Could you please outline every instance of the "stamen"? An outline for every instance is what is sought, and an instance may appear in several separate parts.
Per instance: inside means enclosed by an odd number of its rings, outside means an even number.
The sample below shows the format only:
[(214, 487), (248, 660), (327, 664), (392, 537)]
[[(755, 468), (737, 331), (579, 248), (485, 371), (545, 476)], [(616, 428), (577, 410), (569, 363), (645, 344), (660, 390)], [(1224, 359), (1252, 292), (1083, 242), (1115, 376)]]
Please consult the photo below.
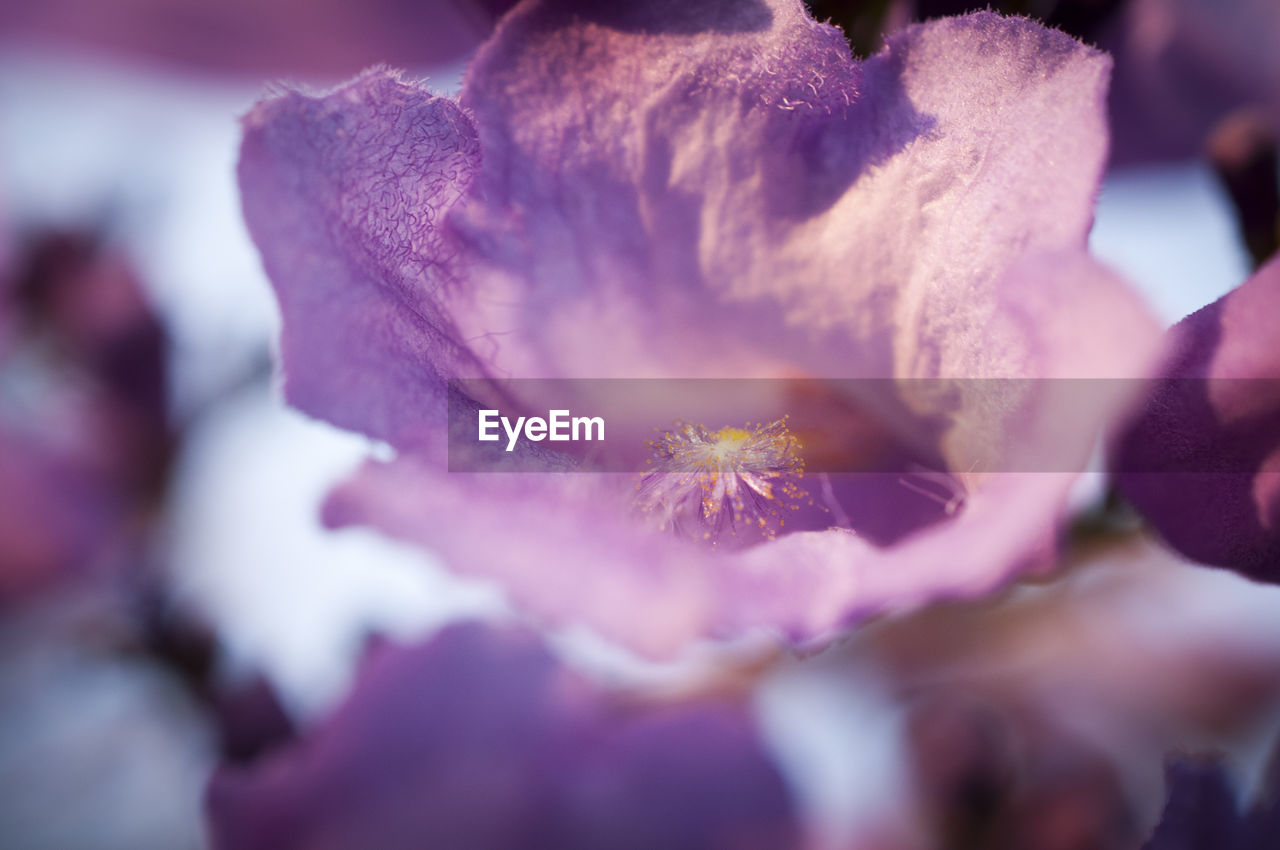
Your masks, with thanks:
[(682, 423), (647, 443), (653, 452), (650, 467), (637, 484), (637, 508), (655, 519), (659, 528), (687, 537), (700, 538), (716, 545), (725, 534), (737, 536), (739, 529), (748, 528), (770, 540), (786, 525), (786, 511), (797, 511), (809, 494), (796, 484), (804, 472), (800, 441), (790, 432), (785, 417), (771, 423), (722, 428), (712, 431), (700, 425)]
[(952, 516), (964, 506), (971, 488), (970, 477), (977, 463), (966, 472), (956, 473), (939, 471), (916, 465), (907, 475), (899, 478), (899, 483), (911, 491), (937, 502), (941, 505), (947, 516)]

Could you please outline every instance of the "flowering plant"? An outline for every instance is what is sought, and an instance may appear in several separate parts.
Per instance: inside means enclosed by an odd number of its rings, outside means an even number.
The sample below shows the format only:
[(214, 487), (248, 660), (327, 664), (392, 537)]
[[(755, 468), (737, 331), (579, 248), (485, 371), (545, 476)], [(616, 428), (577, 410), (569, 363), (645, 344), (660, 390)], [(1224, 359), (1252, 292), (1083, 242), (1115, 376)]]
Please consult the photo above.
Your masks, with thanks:
[[(371, 463), (332, 496), (324, 515), (332, 526), (363, 522), (440, 552), (455, 571), (500, 580), (518, 606), (551, 623), (583, 623), (647, 653), (672, 653), (694, 638), (773, 629), (802, 644), (822, 643), (854, 620), (944, 597), (981, 595), (1048, 555), (1071, 478), (1122, 397), (1099, 392), (1064, 430), (1047, 379), (1141, 375), (1154, 352), (1155, 328), (1134, 296), (1082, 251), (1105, 153), (1104, 104), (1108, 59), (1031, 21), (981, 13), (907, 28), (868, 61), (853, 60), (838, 30), (812, 21), (797, 1), (738, 4), (641, 4), (527, 3), (510, 13), (473, 62), (457, 102), (378, 68), (322, 97), (288, 92), (261, 103), (247, 117), (239, 172), (246, 218), (282, 304), (285, 396), (300, 409), (392, 445), (395, 460)], [(633, 482), (606, 475), (449, 474), (443, 462), (450, 379), (771, 377), (892, 379), (870, 404), (891, 448), (842, 443), (842, 452), (891, 451), (905, 442), (937, 459), (948, 498), (920, 495), (892, 476), (833, 476), (820, 481), (825, 503), (786, 532), (747, 547), (710, 547), (742, 499), (691, 500), (673, 484), (661, 498), (700, 505), (707, 533), (679, 540), (637, 520)], [(974, 466), (989, 448), (1006, 455), (1029, 454), (1051, 442), (1071, 462), (1059, 473), (984, 475)], [(996, 403), (967, 379), (1030, 379), (1019, 396)], [(914, 393), (911, 379), (959, 379), (948, 393)], [(767, 519), (748, 510), (733, 526)]]

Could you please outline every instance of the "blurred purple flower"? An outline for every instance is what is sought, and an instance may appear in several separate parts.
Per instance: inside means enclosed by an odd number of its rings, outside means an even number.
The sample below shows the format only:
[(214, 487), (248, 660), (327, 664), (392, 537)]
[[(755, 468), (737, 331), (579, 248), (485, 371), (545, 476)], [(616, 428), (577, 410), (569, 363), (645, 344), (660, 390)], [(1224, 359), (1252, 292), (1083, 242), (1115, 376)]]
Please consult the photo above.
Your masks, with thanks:
[(881, 398), (888, 444), (924, 439), (949, 493), (926, 498), (891, 476), (831, 476), (822, 507), (788, 526), (803, 529), (733, 552), (657, 533), (636, 518), (634, 480), (622, 476), (445, 473), (443, 453), (448, 378), (617, 377), (1061, 378), (1130, 375), (1144, 370), (1157, 334), (1131, 292), (1082, 254), (1105, 152), (1106, 58), (1056, 31), (986, 13), (906, 29), (869, 61), (853, 61), (840, 32), (810, 20), (797, 1), (703, 4), (522, 3), (477, 55), (458, 103), (376, 69), (322, 98), (289, 92), (249, 113), (239, 172), (247, 221), (283, 307), (285, 394), (301, 410), (392, 444), (400, 458), (369, 465), (328, 503), (329, 524), (367, 523), (440, 552), (456, 571), (501, 580), (520, 606), (551, 622), (582, 622), (648, 653), (672, 652), (692, 638), (771, 627), (800, 642), (824, 641), (853, 620), (942, 597), (980, 595), (1034, 565), (1050, 549), (1072, 474), (968, 474), (986, 451), (1029, 457), (1051, 442), (1058, 457), (1083, 466), (1096, 432), (1121, 399), (1098, 392), (1063, 422), (1046, 382), (1027, 382), (1023, 397), (999, 404), (962, 380), (944, 397), (913, 396), (907, 380)]
[(954, 847), (1020, 850), (1131, 848), (1153, 829), (1164, 792), (1159, 767), (1163, 754), (1192, 746), (1228, 748), (1234, 763), (1249, 762), (1260, 731), (1269, 734), (1280, 685), (1280, 622), (1275, 615), (1280, 589), (1260, 588), (1227, 572), (1200, 569), (1144, 535), (1129, 535), (1076, 550), (1074, 567), (1057, 581), (1025, 586), (977, 603), (946, 605), (882, 623), (805, 665), (809, 669), (841, 671), (880, 682), (898, 705), (906, 706), (904, 730), (914, 791), (899, 794), (899, 813), (888, 804), (849, 846), (905, 850)]
[(1173, 546), (1194, 561), (1231, 568), (1256, 579), (1280, 583), (1280, 347), (1276, 346), (1275, 317), (1280, 309), (1280, 260), (1271, 261), (1237, 289), (1181, 321), (1171, 332), (1171, 355), (1142, 412), (1117, 445), (1115, 460), (1119, 488)]
[(54, 43), (144, 58), (195, 70), (252, 74), (346, 75), (379, 60), (417, 68), (457, 60), (476, 47), (511, 0), (373, 0), (105, 0), (52, 0), (40, 3), (7, 3), (0, 7), (0, 35), (10, 44)]
[(214, 848), (285, 850), (321, 846), (335, 850), (435, 847), (498, 848), (699, 848), (772, 850), (797, 846), (799, 838), (786, 789), (760, 747), (745, 707), (727, 698), (642, 707), (607, 697), (561, 667), (530, 637), (473, 626), (453, 626), (419, 647), (378, 646), (366, 660), (352, 693), (331, 717), (295, 747), (274, 753), (249, 768), (223, 768), (214, 778), (207, 798)]
[(1269, 773), (1264, 779), (1257, 799), (1241, 803), (1222, 760), (1208, 756), (1176, 756), (1170, 759), (1166, 767), (1167, 799), (1164, 811), (1153, 835), (1143, 846), (1143, 850), (1270, 850), (1280, 838), (1280, 749), (1273, 755)]
[(1116, 70), (1110, 111), (1114, 137), (1114, 160), (1119, 163), (1192, 157), (1203, 154), (1206, 141), (1216, 125), (1236, 109), (1252, 109), (1265, 117), (1273, 135), (1280, 132), (1280, 52), (1274, 47), (1280, 38), (1280, 5), (1271, 0), (1128, 0), (1111, 31), (1101, 36), (1099, 42), (1116, 56)]
[(84, 234), (47, 233), (30, 240), (5, 272), (6, 290), (0, 293), (0, 324), (9, 330), (0, 353), (0, 600), (7, 600), (72, 575), (90, 575), (139, 554), (142, 532), (158, 512), (174, 447), (167, 409), (166, 336), (125, 259)]
[(0, 604), (5, 604), (67, 576), (86, 572), (101, 561), (102, 543), (109, 539), (118, 517), (112, 495), (78, 447), (37, 440), (0, 421)]
[(1035, 706), (991, 700), (957, 687), (923, 695), (910, 704), (905, 722), (911, 767), (926, 820), (944, 847), (963, 847), (972, 850), (1122, 850), (1133, 847), (1139, 834), (1138, 819), (1117, 769), (1105, 753)]

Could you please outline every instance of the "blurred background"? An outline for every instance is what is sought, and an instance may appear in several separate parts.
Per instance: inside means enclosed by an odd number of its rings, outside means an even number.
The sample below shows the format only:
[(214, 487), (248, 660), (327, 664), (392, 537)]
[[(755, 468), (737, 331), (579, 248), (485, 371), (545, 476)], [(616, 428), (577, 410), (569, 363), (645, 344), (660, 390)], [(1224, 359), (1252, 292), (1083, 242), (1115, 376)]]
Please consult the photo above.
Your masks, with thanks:
[[(454, 619), (516, 619), (497, 588), (455, 579), (427, 555), (359, 530), (323, 531), (317, 517), (323, 495), (376, 446), (284, 407), (273, 368), (278, 310), (241, 218), (234, 173), (242, 115), (272, 85), (326, 88), (377, 62), (405, 68), (446, 93), (456, 91), (467, 59), (503, 11), (501, 3), (391, 0), (54, 0), (0, 5), (0, 573), (0, 846), (7, 848), (200, 848), (208, 845), (201, 804), (210, 772), (221, 762), (248, 762), (321, 720), (344, 696), (370, 636), (415, 642)], [(1280, 684), (1280, 592), (1219, 572), (1187, 568), (1155, 543), (1080, 533), (1089, 543), (1056, 583), (1020, 589), (986, 605), (953, 606), (869, 630), (818, 659), (780, 663), (751, 693), (767, 744), (815, 830), (829, 846), (910, 847), (924, 806), (955, 846), (993, 846), (970, 821), (999, 816), (1037, 822), (1062, 806), (1102, 824), (1070, 847), (1135, 846), (1163, 802), (1162, 743), (1177, 738), (1228, 749), (1246, 789), (1261, 782)], [(1231, 290), (1276, 246), (1275, 107), (1280, 100), (1279, 17), (1271, 0), (1043, 2), (1005, 3), (1115, 52), (1114, 159), (1100, 194), (1092, 250), (1126, 276), (1168, 324)], [(812, 11), (841, 25), (860, 54), (875, 49), (886, 28), (968, 8), (959, 2), (814, 2)], [(610, 684), (696, 679), (697, 661), (678, 669), (643, 664), (581, 635), (554, 635), (554, 649), (571, 664)], [(994, 804), (1015, 775), (1038, 790), (1016, 806)]]

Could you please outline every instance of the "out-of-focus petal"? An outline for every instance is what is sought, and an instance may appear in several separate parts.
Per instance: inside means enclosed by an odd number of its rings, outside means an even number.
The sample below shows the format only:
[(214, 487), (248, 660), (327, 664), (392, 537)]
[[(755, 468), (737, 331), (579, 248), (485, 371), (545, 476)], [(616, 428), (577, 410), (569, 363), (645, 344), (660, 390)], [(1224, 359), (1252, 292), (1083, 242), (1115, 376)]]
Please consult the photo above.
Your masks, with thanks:
[(1237, 289), (1180, 322), (1171, 332), (1171, 357), (1141, 413), (1119, 443), (1114, 458), (1121, 489), (1172, 545), (1194, 560), (1235, 569), (1258, 580), (1280, 581), (1280, 348), (1276, 348), (1275, 316), (1280, 313), (1280, 260), (1273, 260)]
[[(1082, 553), (1075, 569), (1059, 582), (1019, 588), (1003, 598), (971, 605), (942, 606), (865, 633), (865, 645), (905, 692), (944, 680), (997, 689), (1016, 699), (1037, 702), (1077, 729), (1096, 731), (1101, 749), (1121, 755), (1134, 746), (1155, 746), (1157, 753), (1190, 736), (1226, 729), (1248, 729), (1264, 718), (1280, 688), (1280, 623), (1274, 616), (1280, 589), (1260, 588), (1228, 573), (1202, 570), (1144, 535)], [(1142, 741), (1130, 736), (1141, 728)]]
[(0, 598), (5, 601), (72, 575), (88, 577), (119, 558), (151, 519), (163, 490), (175, 443), (166, 406), (166, 336), (129, 264), (120, 255), (104, 250), (91, 234), (43, 233), (22, 246), (14, 262), (0, 273), (0, 324), (10, 320), (9, 352), (0, 351)]
[(1004, 473), (994, 476), (960, 514), (883, 549), (846, 530), (798, 532), (736, 552), (719, 551), (656, 533), (630, 518), (623, 496), (634, 487), (610, 486), (593, 473), (538, 474), (446, 473), (431, 465), (402, 461), (370, 464), (331, 496), (324, 513), (330, 526), (370, 525), (394, 537), (437, 551), (451, 568), (466, 576), (497, 580), (521, 609), (553, 625), (581, 624), (645, 654), (667, 658), (697, 638), (733, 638), (764, 630), (807, 648), (824, 646), (849, 626), (877, 614), (909, 610), (934, 600), (982, 596), (1021, 573), (1051, 565), (1057, 519), (1074, 476), (1066, 473)]
[[(1123, 536), (1077, 549), (1068, 571), (1057, 581), (1020, 587), (977, 603), (937, 606), (909, 617), (882, 622), (819, 657), (806, 660), (807, 674), (857, 671), (859, 679), (879, 682), (898, 706), (940, 701), (941, 712), (910, 713), (907, 742), (917, 749), (914, 770), (922, 801), (954, 826), (981, 828), (980, 834), (946, 836), (940, 845), (992, 848), (1133, 847), (1135, 835), (1149, 834), (1163, 799), (1159, 760), (1169, 751), (1188, 746), (1225, 748), (1233, 764), (1255, 766), (1259, 733), (1271, 729), (1270, 719), (1280, 687), (1280, 588), (1262, 588), (1228, 572), (1203, 570), (1150, 538)], [(919, 820), (909, 821), (900, 848), (937, 847), (938, 836), (919, 837)]]
[(712, 625), (716, 603), (715, 569), (721, 560), (705, 549), (653, 532), (633, 519), (626, 497), (635, 486), (593, 473), (449, 473), (422, 459), (406, 458), (390, 463), (370, 462), (329, 497), (324, 516), (330, 526), (369, 524), (398, 539), (428, 547), (439, 553), (451, 569), (468, 576), (498, 581), (522, 610), (554, 624), (584, 623), (649, 655), (668, 656)]
[(925, 818), (940, 846), (995, 850), (1057, 850), (1068, 846), (1095, 850), (1130, 850), (1140, 835), (1134, 803), (1127, 794), (1119, 772), (1102, 751), (1033, 706), (984, 697), (964, 687), (927, 689), (909, 702), (905, 725), (912, 769)]
[(1240, 801), (1225, 764), (1216, 757), (1176, 754), (1169, 759), (1166, 768), (1167, 798), (1163, 814), (1151, 837), (1143, 846), (1143, 850), (1264, 850), (1274, 846), (1280, 829), (1280, 749), (1273, 754), (1270, 775), (1266, 776), (1257, 798)]
[(44, 444), (0, 420), (0, 605), (71, 575), (89, 573), (103, 562), (104, 546), (110, 542), (123, 515), (123, 504), (95, 465), (73, 452), (63, 452), (56, 446)]
[(1112, 31), (1101, 38), (1102, 45), (1117, 57), (1111, 109), (1115, 161), (1121, 164), (1155, 160), (1194, 157), (1203, 153), (1205, 141), (1214, 126), (1236, 108), (1258, 109), (1269, 121), (1274, 132), (1280, 131), (1280, 54), (1274, 47), (1280, 36), (1280, 6), (1270, 0), (1130, 0)]
[(587, 684), (556, 665), (543, 649), (527, 637), (466, 626), (450, 628), (422, 646), (379, 649), (368, 659), (350, 698), (307, 739), (246, 769), (224, 768), (215, 778), (208, 798), (215, 847), (223, 848), (414, 848), (424, 846), (483, 848), (723, 848), (735, 850), (795, 847), (797, 833), (785, 787), (762, 751), (744, 707), (727, 699), (652, 707), (625, 706), (591, 690)]
[(1144, 850), (1243, 850), (1249, 845), (1242, 843), (1244, 828), (1235, 795), (1222, 765), (1208, 758), (1195, 759), (1183, 757), (1172, 759), (1166, 768), (1168, 796), (1165, 809), (1153, 835), (1143, 846)]

